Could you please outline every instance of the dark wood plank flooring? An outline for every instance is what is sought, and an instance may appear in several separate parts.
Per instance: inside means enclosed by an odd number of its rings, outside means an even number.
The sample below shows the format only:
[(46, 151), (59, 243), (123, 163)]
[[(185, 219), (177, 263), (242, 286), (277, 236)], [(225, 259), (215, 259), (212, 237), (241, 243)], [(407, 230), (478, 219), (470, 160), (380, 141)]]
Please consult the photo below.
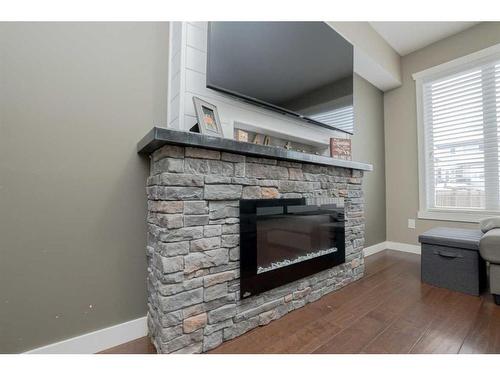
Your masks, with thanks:
[[(224, 354), (265, 353), (500, 353), (500, 307), (494, 304), (489, 293), (479, 297), (470, 296), (420, 283), (420, 256), (387, 250), (366, 258), (366, 270), (364, 278), (299, 309), (266, 326), (257, 328), (214, 349), (209, 353)], [(111, 354), (154, 353), (155, 349), (146, 337), (103, 351)]]
[(97, 354), (156, 354), (156, 350), (149, 337), (147, 336), (126, 343), (100, 352)]

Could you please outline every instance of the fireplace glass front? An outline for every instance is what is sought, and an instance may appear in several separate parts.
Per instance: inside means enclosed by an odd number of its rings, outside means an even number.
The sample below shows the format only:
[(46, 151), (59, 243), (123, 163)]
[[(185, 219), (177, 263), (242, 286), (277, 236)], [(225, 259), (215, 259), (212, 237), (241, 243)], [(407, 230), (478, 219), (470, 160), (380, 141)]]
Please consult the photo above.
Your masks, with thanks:
[(344, 208), (332, 204), (316, 205), (307, 203), (305, 198), (297, 199), (246, 200), (240, 201), (241, 294), (242, 298), (276, 287), (345, 262), (345, 243)]

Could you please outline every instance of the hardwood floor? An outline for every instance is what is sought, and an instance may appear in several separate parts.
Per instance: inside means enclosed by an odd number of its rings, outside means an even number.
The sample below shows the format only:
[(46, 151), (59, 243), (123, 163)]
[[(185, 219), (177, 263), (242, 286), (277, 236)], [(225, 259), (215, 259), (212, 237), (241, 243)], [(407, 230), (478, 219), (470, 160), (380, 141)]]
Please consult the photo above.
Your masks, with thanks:
[(97, 354), (156, 354), (156, 350), (149, 337), (147, 336), (126, 343), (100, 352)]
[[(470, 296), (420, 283), (420, 256), (387, 250), (366, 258), (366, 272), (364, 278), (299, 309), (266, 326), (260, 327), (223, 344), (210, 352), (218, 354), (267, 353), (500, 353), (500, 307), (494, 304), (489, 293), (479, 297)], [(146, 337), (108, 350), (102, 353), (154, 353), (154, 348)]]

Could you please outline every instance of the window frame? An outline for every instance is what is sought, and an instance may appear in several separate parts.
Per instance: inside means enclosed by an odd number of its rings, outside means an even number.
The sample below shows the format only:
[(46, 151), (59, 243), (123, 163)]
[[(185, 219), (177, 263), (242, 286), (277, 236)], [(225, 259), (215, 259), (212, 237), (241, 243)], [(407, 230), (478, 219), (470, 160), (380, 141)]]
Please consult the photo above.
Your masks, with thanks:
[(493, 46), (413, 74), (412, 76), (415, 82), (416, 90), (417, 139), (418, 161), (419, 206), (417, 217), (421, 219), (466, 222), (477, 222), (486, 217), (496, 216), (500, 215), (500, 210), (496, 211), (477, 209), (445, 209), (429, 207), (429, 198), (427, 195), (427, 167), (430, 163), (428, 146), (425, 141), (427, 132), (424, 119), (423, 86), (427, 82), (435, 80), (445, 76), (461, 72), (496, 60), (500, 60), (500, 43)]

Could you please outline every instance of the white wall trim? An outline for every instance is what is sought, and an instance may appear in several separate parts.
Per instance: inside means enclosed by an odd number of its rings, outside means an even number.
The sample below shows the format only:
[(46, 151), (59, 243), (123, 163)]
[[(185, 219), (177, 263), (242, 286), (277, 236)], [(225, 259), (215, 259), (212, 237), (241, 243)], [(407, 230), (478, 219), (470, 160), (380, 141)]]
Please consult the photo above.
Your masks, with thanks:
[(475, 212), (471, 211), (451, 210), (425, 210), (423, 211), (418, 211), (417, 216), (420, 219), (443, 221), (461, 222), (472, 223), (479, 223), (482, 219), (500, 216), (500, 212), (486, 211), (481, 211)]
[(327, 24), (351, 43), (354, 47), (354, 71), (359, 75), (381, 90), (386, 91), (401, 86), (402, 79), (401, 72), (401, 57), (373, 27), (369, 22), (346, 22), (328, 21)]
[[(167, 120), (167, 125), (169, 125), (171, 121), (172, 111), (171, 109), (172, 91), (171, 79), (172, 75), (172, 62), (173, 58), (172, 53), (173, 53), (172, 48), (169, 47), (168, 52), (168, 60), (167, 75), (168, 79), (167, 84), (167, 106), (166, 110)], [(169, 46), (172, 46), (173, 36), (173, 22), (169, 22)]]
[(390, 241), (386, 241), (387, 250), (388, 249), (393, 250), (410, 253), (417, 254), (421, 254), (421, 249), (420, 245), (416, 245), (404, 243)]
[(434, 208), (433, 195), (428, 193), (427, 188), (429, 184), (428, 167), (432, 164), (431, 150), (427, 149), (428, 127), (425, 120), (425, 113), (426, 109), (423, 103), (423, 87), (425, 83), (439, 78), (445, 75), (454, 74), (461, 71), (469, 69), (482, 64), (500, 59), (500, 43), (487, 48), (458, 58), (413, 74), (412, 76), (415, 81), (416, 89), (417, 147), (418, 152), (417, 156), (418, 166), (419, 200), (419, 205), (418, 218), (425, 220), (435, 220), (465, 222), (478, 222), (483, 218), (493, 216), (498, 216), (498, 212), (475, 210), (443, 210)]
[(41, 347), (26, 352), (23, 354), (92, 354), (145, 336), (148, 334), (146, 317), (142, 317), (137, 319), (126, 322), (99, 330)]
[(411, 77), (415, 80), (420, 80), (425, 81), (435, 79), (437, 75), (438, 77), (445, 72), (448, 74), (452, 74), (454, 69), (464, 70), (475, 65), (480, 64), (500, 58), (500, 43), (489, 47), (455, 59), (429, 68), (419, 72), (414, 73)]
[(416, 254), (421, 254), (421, 250), (420, 245), (416, 245), (404, 243), (389, 241), (385, 241), (380, 243), (364, 248), (363, 252), (365, 257), (372, 255), (387, 249)]
[[(148, 333), (146, 316), (126, 322), (99, 330), (31, 350), (23, 354), (92, 354), (146, 336)], [(419, 254), (421, 253), (419, 245), (415, 245), (390, 241), (386, 241), (364, 248), (363, 252), (365, 257), (372, 255), (387, 249), (410, 253)]]
[(386, 244), (386, 242), (384, 241), (371, 246), (367, 247), (364, 248), (363, 251), (365, 257), (372, 255), (387, 249)]

